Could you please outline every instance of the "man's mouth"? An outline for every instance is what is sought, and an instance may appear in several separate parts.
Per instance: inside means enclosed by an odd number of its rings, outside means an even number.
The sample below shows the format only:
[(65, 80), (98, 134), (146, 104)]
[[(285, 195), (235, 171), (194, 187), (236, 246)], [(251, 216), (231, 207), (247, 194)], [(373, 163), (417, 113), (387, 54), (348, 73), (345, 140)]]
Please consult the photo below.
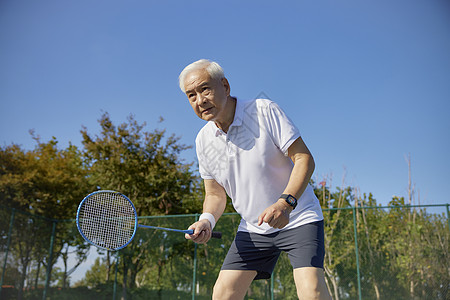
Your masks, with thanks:
[(201, 112), (203, 113), (201, 114), (208, 113), (211, 111), (212, 107), (205, 109)]

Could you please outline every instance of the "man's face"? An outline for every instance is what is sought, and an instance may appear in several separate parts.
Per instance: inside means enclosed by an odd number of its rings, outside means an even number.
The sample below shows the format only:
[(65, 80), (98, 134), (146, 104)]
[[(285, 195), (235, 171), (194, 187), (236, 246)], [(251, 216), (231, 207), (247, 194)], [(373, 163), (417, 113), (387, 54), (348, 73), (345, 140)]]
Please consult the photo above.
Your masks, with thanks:
[(225, 119), (225, 105), (230, 92), (228, 81), (225, 78), (220, 80), (211, 78), (207, 71), (203, 69), (199, 69), (191, 72), (185, 77), (184, 84), (185, 92), (188, 98), (189, 102), (197, 116), (206, 121), (219, 121)]

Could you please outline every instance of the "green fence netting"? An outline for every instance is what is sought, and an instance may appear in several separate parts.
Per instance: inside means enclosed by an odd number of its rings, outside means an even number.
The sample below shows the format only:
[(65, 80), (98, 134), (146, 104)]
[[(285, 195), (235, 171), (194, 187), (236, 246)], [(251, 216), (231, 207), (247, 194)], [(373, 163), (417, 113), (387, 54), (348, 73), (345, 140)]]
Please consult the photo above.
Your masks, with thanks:
[[(0, 245), (1, 299), (96, 299), (211, 299), (212, 288), (219, 272), (223, 259), (234, 237), (240, 218), (237, 214), (225, 214), (214, 229), (223, 232), (223, 239), (213, 239), (206, 245), (197, 245), (185, 239), (183, 234), (143, 228), (139, 228), (133, 241), (125, 248), (117, 252), (109, 252), (89, 246), (78, 233), (74, 220), (52, 220), (0, 206)], [(449, 299), (450, 272), (448, 204), (440, 205), (406, 206), (349, 207), (337, 209), (324, 209), (326, 241), (325, 274), (328, 287), (334, 299)], [(296, 292), (288, 257), (282, 254), (271, 279), (254, 281), (245, 299), (296, 299)], [(196, 220), (199, 215), (139, 217), (140, 224), (184, 229)]]

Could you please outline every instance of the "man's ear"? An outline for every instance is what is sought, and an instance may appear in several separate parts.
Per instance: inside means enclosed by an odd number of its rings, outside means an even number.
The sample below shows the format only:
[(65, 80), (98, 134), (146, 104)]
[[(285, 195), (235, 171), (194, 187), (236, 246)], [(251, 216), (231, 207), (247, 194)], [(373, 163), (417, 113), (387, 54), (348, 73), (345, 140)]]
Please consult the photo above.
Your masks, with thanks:
[(222, 78), (222, 83), (226, 90), (227, 96), (230, 96), (230, 85), (227, 79), (226, 78)]

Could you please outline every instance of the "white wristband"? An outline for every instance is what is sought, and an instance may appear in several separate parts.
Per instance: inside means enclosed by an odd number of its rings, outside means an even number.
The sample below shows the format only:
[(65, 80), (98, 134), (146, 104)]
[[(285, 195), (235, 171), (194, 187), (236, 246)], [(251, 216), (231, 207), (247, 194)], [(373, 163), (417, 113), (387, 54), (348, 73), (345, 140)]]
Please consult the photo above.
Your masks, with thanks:
[(216, 223), (215, 218), (211, 213), (202, 213), (199, 218), (199, 221), (205, 219), (209, 221), (211, 225), (211, 230), (213, 230), (213, 227), (214, 229)]

